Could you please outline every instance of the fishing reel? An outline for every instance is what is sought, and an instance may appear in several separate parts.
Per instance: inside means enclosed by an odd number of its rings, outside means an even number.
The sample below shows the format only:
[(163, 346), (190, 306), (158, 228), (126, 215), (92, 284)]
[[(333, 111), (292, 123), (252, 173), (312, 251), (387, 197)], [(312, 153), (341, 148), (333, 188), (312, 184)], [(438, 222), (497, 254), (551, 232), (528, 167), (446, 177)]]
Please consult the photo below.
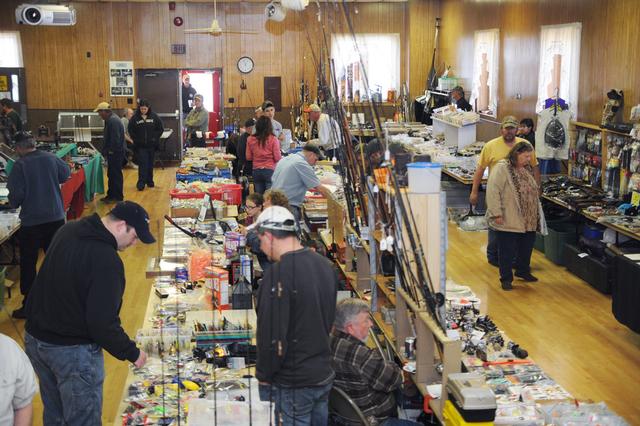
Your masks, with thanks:
[(507, 345), (507, 349), (511, 351), (515, 357), (516, 357), (520, 359), (524, 359), (528, 357), (528, 352), (517, 344), (516, 343), (511, 341)]

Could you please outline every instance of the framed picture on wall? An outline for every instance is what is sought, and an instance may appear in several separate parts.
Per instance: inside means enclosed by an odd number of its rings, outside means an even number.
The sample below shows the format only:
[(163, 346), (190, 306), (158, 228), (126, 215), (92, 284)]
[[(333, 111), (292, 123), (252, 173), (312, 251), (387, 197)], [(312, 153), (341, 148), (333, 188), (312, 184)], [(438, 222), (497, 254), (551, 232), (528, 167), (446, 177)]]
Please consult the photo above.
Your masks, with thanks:
[(134, 92), (133, 63), (132, 61), (109, 61), (110, 96), (132, 96)]

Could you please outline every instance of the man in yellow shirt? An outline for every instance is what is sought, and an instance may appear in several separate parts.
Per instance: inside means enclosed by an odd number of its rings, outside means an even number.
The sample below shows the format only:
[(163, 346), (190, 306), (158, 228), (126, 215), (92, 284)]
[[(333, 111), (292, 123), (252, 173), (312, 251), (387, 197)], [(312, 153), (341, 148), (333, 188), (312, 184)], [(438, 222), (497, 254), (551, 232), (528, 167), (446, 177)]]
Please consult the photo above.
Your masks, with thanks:
[[(516, 134), (519, 124), (516, 118), (512, 116), (505, 116), (501, 125), (501, 136), (486, 143), (480, 154), (477, 167), (473, 179), (473, 183), (470, 198), (471, 205), (476, 206), (478, 199), (478, 195), (485, 169), (489, 166), (489, 173), (497, 162), (505, 158), (513, 146), (518, 142), (527, 140), (516, 137)], [(487, 256), (488, 262), (494, 266), (498, 266), (498, 255), (496, 233), (489, 228), (488, 233)], [(533, 150), (531, 164), (534, 170), (534, 175), (539, 188), (540, 186), (540, 171), (538, 165), (538, 161)]]

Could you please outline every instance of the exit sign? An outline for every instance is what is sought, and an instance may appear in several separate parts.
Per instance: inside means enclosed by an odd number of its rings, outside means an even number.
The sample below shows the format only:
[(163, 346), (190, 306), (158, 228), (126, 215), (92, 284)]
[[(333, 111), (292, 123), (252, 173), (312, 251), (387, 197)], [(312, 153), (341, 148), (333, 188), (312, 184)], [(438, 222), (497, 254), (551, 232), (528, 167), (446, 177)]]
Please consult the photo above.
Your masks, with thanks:
[(186, 54), (186, 45), (184, 44), (172, 44), (171, 47), (171, 53), (174, 54)]

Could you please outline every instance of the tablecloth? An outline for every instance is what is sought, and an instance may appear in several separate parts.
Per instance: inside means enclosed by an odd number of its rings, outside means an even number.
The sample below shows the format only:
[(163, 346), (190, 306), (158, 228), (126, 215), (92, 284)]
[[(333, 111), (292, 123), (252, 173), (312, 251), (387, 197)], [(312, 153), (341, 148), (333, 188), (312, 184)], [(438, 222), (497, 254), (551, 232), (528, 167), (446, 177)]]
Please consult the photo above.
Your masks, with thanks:
[(67, 214), (67, 219), (70, 220), (81, 217), (84, 209), (86, 180), (84, 169), (80, 169), (71, 173), (70, 177), (61, 187), (61, 191), (63, 199), (63, 206)]

